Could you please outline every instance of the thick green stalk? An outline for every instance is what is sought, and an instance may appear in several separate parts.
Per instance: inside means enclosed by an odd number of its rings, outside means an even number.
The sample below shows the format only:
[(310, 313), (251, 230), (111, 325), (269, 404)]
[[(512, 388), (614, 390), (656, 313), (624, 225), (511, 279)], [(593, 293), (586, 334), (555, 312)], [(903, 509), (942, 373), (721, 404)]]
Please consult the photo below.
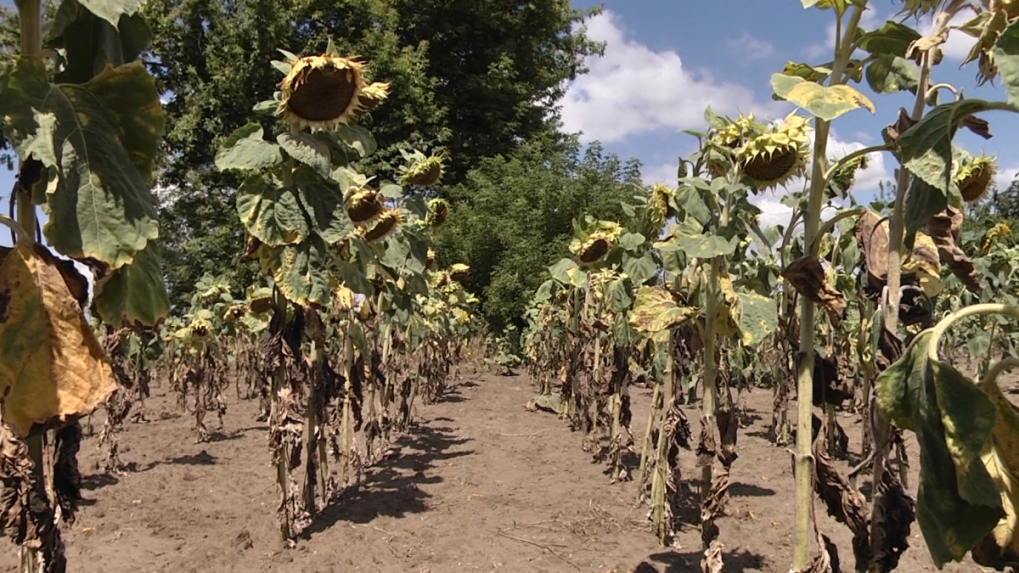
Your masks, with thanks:
[[(721, 294), (718, 288), (722, 257), (718, 256), (712, 260), (707, 282), (706, 318), (704, 332), (702, 357), (704, 388), (702, 411), (702, 423), (707, 424), (707, 432), (715, 433), (715, 412), (717, 408), (717, 397), (716, 380), (717, 376), (715, 328), (715, 321), (718, 314)], [(713, 463), (703, 466), (702, 471), (701, 498), (703, 503), (710, 493), (713, 477)]]
[[(812, 406), (815, 328), (815, 304), (806, 297), (801, 297), (800, 322), (800, 354), (797, 372), (797, 419), (795, 473), (796, 503), (794, 530), (795, 540), (792, 570), (800, 571), (808, 565), (811, 536), (810, 515), (813, 487), (811, 446), (812, 438)], [(820, 227), (820, 215), (826, 187), (827, 147), (830, 128), (830, 122), (818, 119), (815, 126), (815, 138), (812, 156), (811, 181), (807, 210), (804, 220), (804, 242), (807, 246), (813, 243)], [(847, 79), (843, 77), (852, 49), (853, 41), (858, 25), (866, 6), (865, 2), (852, 6), (849, 20), (843, 32), (840, 17), (836, 53), (831, 75), (830, 84), (844, 84)]]
[[(649, 413), (642, 443), (641, 455), (638, 474), (637, 484), (643, 484), (646, 473), (647, 465), (648, 451), (651, 445), (651, 435), (655, 420), (659, 407), (659, 401), (663, 384), (655, 384), (653, 391), (651, 411)], [(639, 491), (638, 497), (642, 494)]]

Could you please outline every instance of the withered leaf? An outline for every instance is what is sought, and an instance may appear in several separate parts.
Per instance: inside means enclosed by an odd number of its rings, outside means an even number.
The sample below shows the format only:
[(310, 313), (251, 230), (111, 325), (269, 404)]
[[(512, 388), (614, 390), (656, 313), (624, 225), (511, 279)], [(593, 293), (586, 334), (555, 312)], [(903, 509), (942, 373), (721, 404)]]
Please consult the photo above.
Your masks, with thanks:
[(0, 266), (0, 395), (0, 407), (3, 417), (21, 437), (27, 436), (35, 424), (61, 423), (91, 413), (116, 387), (111, 368), (99, 342), (83, 314), (81, 306), (65, 279), (70, 269), (62, 268), (57, 258), (40, 245), (20, 242)]
[(864, 266), (868, 274), (868, 285), (872, 290), (879, 290), (886, 283), (888, 263), (888, 256), (889, 230), (887, 221), (881, 221), (881, 217), (869, 210), (858, 219), (854, 230), (858, 245), (864, 259)]
[(971, 292), (979, 292), (981, 288), (977, 274), (973, 264), (957, 244), (964, 217), (963, 212), (949, 205), (945, 210), (931, 218), (928, 222), (927, 227), (928, 232), (951, 271)]
[(823, 305), (827, 311), (832, 324), (837, 328), (841, 324), (845, 311), (845, 303), (843, 295), (827, 282), (824, 270), (819, 259), (809, 255), (805, 255), (790, 263), (781, 273), (801, 295), (816, 303)]
[(812, 445), (812, 450), (815, 460), (815, 475), (814, 488), (819, 497), (825, 502), (829, 514), (839, 522), (847, 525), (853, 533), (853, 547), (858, 570), (865, 570), (871, 561), (869, 526), (869, 514), (865, 497), (857, 490), (853, 488), (834, 466), (826, 451), (826, 433), (822, 428)]
[(702, 573), (722, 573), (723, 569), (723, 565), (722, 552), (723, 546), (719, 541), (714, 540), (705, 552), (701, 562), (701, 569)]

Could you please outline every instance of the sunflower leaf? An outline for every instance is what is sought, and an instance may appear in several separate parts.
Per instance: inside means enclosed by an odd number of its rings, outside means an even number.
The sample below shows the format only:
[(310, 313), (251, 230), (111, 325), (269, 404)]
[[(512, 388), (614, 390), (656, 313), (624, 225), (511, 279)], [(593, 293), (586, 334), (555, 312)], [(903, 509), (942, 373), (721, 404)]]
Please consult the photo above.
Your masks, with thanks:
[(778, 73), (773, 75), (771, 81), (775, 95), (808, 111), (818, 118), (827, 121), (831, 121), (849, 112), (862, 107), (874, 114), (875, 110), (874, 105), (868, 98), (851, 86), (843, 85), (824, 86), (798, 77)]

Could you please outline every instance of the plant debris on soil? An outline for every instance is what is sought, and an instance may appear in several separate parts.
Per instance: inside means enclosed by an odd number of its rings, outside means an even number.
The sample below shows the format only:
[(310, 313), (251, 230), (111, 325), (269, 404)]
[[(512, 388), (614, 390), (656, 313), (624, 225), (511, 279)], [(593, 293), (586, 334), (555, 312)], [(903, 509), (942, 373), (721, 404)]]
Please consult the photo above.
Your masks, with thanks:
[[(702, 558), (697, 483), (686, 482), (673, 548), (660, 548), (646, 518), (649, 507), (636, 505), (636, 485), (631, 481), (612, 484), (608, 466), (581, 450), (582, 432), (573, 432), (553, 414), (524, 409), (535, 392), (528, 377), (482, 374), (452, 385), (438, 403), (418, 408), (415, 427), (396, 442), (390, 455), (366, 471), (363, 483), (338, 495), (291, 550), (279, 538), (274, 514), (277, 495), (268, 463), (267, 427), (257, 421), (258, 400), (230, 402), (222, 431), (211, 426), (209, 443), (196, 443), (192, 416), (178, 414), (172, 393), (156, 384), (147, 407), (155, 414), (150, 422), (126, 423), (120, 438), (120, 457), (129, 470), (119, 474), (99, 471), (104, 459), (95, 434), (85, 436), (79, 456), (84, 497), (75, 524), (65, 530), (68, 558), (77, 573), (295, 572), (310, 573), (361, 571), (404, 573), (521, 572), (663, 573), (698, 572)], [(750, 426), (740, 430), (726, 513), (718, 520), (724, 571), (787, 573), (791, 562), (794, 505), (791, 453), (767, 440), (773, 397), (768, 389), (743, 395)], [(915, 523), (899, 563), (901, 572), (936, 571)], [(850, 460), (832, 460), (843, 474), (859, 459), (861, 432), (858, 415), (839, 414), (838, 420), (850, 437)], [(819, 510), (819, 527), (845, 555), (852, 555), (852, 532)], [(632, 387), (633, 420), (646, 420), (652, 390)], [(17, 548), (5, 540), (0, 559), (0, 573), (16, 572)], [(696, 455), (681, 452), (683, 476), (695, 476)], [(964, 563), (945, 566), (945, 573), (979, 570), (968, 558)], [(920, 460), (914, 436), (909, 434), (907, 444), (910, 460)], [(909, 482), (914, 497), (919, 463), (912, 463)], [(690, 420), (700, 420), (696, 406), (683, 408)], [(869, 474), (858, 478), (866, 495), (870, 494)], [(637, 454), (626, 456), (629, 468), (637, 465)], [(103, 426), (98, 413), (92, 427)]]

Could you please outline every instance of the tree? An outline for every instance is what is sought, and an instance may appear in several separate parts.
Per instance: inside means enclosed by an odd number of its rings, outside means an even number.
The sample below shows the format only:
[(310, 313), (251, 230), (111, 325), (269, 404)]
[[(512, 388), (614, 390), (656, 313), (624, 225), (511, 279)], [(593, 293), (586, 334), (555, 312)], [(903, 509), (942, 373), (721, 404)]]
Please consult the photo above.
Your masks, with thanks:
[[(393, 178), (402, 146), (449, 150), (451, 160), (443, 183), (456, 183), (485, 157), (507, 152), (535, 136), (552, 137), (558, 126), (557, 101), (561, 98), (564, 82), (583, 72), (583, 58), (601, 49), (573, 25), (594, 11), (574, 11), (565, 0), (208, 0), (148, 0), (143, 10), (154, 37), (149, 63), (169, 99), (164, 106), (167, 118), (166, 155), (159, 181), (163, 194), (175, 198), (164, 205), (161, 232), (172, 299), (179, 302), (205, 270), (237, 269), (244, 238), (235, 222), (233, 199), (237, 181), (210, 168), (221, 140), (248, 120), (253, 105), (271, 97), (279, 77), (264, 63), (281, 57), (278, 47), (303, 55), (323, 51), (330, 37), (342, 52), (361, 56), (369, 65), (369, 79), (391, 82), (390, 98), (366, 120), (381, 148), (358, 170), (381, 179)], [(247, 280), (235, 271), (230, 278), (235, 284)], [(274, 118), (267, 113), (263, 120), (267, 133)]]
[(463, 262), (471, 267), (465, 287), (481, 299), (482, 311), (492, 326), (500, 330), (511, 323), (524, 328), (522, 316), (533, 293), (548, 276), (547, 267), (570, 254), (568, 247), (574, 233), (573, 222), (587, 214), (599, 219), (621, 220), (625, 218), (621, 203), (644, 191), (639, 172), (640, 164), (635, 160), (624, 162), (614, 154), (605, 154), (597, 142), (582, 153), (577, 139), (571, 137), (562, 142), (545, 139), (528, 142), (510, 156), (487, 159), (468, 174), (467, 180), (449, 190), (453, 207), (449, 221), (436, 236), (437, 258), (444, 264)]

